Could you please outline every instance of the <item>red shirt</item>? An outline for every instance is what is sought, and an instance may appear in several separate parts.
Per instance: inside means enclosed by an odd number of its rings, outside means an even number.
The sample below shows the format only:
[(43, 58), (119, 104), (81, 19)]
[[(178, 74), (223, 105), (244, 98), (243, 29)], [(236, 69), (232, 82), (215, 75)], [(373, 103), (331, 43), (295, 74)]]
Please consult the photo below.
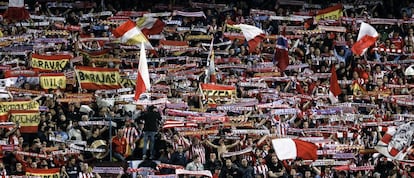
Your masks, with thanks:
[(126, 150), (126, 143), (127, 143), (125, 138), (124, 137), (118, 138), (119, 137), (114, 137), (112, 140), (113, 147), (115, 147), (115, 151), (118, 153), (123, 154), (125, 154)]

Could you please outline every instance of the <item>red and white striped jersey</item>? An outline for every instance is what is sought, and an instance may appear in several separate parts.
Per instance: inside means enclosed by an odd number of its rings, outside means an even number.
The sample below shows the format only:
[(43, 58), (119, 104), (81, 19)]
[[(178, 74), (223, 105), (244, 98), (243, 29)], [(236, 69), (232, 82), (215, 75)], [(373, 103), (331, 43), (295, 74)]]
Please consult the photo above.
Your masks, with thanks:
[(177, 150), (178, 145), (182, 145), (184, 148), (188, 148), (190, 145), (191, 144), (187, 142), (189, 141), (186, 141), (183, 137), (179, 137), (178, 141), (175, 141), (172, 143), (174, 151), (175, 150)]
[(127, 145), (130, 145), (131, 146), (131, 150), (134, 150), (135, 146), (135, 144), (134, 143), (137, 138), (139, 138), (141, 133), (139, 132), (138, 131), (135, 127), (125, 127), (123, 130), (124, 135), (123, 136), (126, 140), (127, 141)]
[(199, 144), (195, 145), (191, 145), (189, 151), (188, 149), (189, 157), (190, 158), (191, 158), (195, 155), (198, 155), (200, 158), (202, 164), (204, 164), (206, 161), (206, 153), (205, 148), (202, 144)]
[(280, 121), (277, 128), (279, 136), (284, 137), (286, 136), (288, 132), (288, 128), (290, 128), (290, 125), (287, 123), (282, 122), (281, 124)]
[(259, 164), (261, 165), (254, 166), (254, 171), (255, 175), (263, 175), (264, 178), (267, 178), (268, 177), (267, 173), (269, 170), (267, 165), (265, 164)]

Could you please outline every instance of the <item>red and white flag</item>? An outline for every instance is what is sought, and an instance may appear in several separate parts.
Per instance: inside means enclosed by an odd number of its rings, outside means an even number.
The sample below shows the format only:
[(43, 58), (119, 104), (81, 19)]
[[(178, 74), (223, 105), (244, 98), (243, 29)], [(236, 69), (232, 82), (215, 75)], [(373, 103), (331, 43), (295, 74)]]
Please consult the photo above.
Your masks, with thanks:
[(151, 49), (153, 48), (151, 44), (142, 32), (136, 25), (136, 23), (130, 20), (127, 21), (112, 31), (113, 35), (117, 38), (120, 38), (121, 43), (124, 43), (130, 45), (137, 45), (141, 43), (145, 43), (144, 44), (147, 49)]
[(208, 71), (209, 75), (207, 76), (211, 77), (208, 79), (210, 79), (210, 83), (217, 83), (216, 73), (215, 68), (215, 58), (213, 46), (213, 40), (214, 42), (213, 38), (211, 41), (210, 48), (210, 52), (208, 57), (209, 61), (209, 67)]
[(255, 51), (255, 49), (265, 37), (265, 35), (264, 31), (254, 26), (250, 25), (243, 24), (239, 24), (237, 25), (233, 25), (233, 27), (240, 28), (245, 38), (248, 43), (250, 52)]
[(141, 43), (140, 56), (139, 64), (138, 69), (138, 73), (136, 81), (135, 93), (134, 100), (137, 101), (142, 93), (147, 92), (145, 91), (150, 90), (151, 87), (147, 61), (145, 50), (144, 43)]
[(353, 45), (352, 50), (353, 53), (359, 55), (363, 55), (366, 50), (369, 47), (374, 44), (378, 37), (378, 33), (375, 28), (370, 25), (366, 23), (362, 22), (360, 28), (359, 34), (358, 35), (357, 42)]
[(338, 82), (338, 78), (337, 77), (335, 65), (332, 65), (331, 68), (330, 88), (329, 98), (330, 98), (332, 103), (335, 103), (339, 101), (336, 98), (336, 97), (341, 94), (342, 91)]
[(414, 129), (414, 122), (412, 121), (407, 123), (400, 125), (396, 127), (388, 127), (387, 131), (382, 138), (377, 144), (375, 147), (376, 150), (383, 155), (389, 158), (397, 160), (401, 160), (406, 159), (406, 155), (410, 153), (410, 151), (412, 148), (412, 144), (411, 142), (413, 137)]
[(161, 33), (165, 25), (165, 23), (157, 18), (149, 17), (143, 17), (136, 20), (137, 27), (141, 29), (142, 33), (146, 35), (153, 35)]
[(317, 158), (317, 151), (318, 147), (314, 144), (313, 143), (297, 139), (283, 138), (279, 138), (281, 139), (273, 139), (272, 142), (273, 147), (279, 160), (283, 160), (301, 158), (305, 160), (316, 160)]
[(3, 15), (4, 19), (22, 21), (20, 20), (25, 20), (30, 18), (29, 12), (25, 9), (24, 2), (24, 0), (9, 0), (8, 7), (8, 8), (4, 14)]

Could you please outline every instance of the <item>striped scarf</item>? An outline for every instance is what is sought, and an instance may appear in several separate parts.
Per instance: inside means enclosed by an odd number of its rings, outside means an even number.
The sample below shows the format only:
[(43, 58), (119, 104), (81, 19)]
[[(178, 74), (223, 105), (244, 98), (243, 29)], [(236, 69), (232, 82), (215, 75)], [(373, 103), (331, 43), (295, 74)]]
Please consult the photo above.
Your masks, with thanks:
[(91, 173), (87, 173), (79, 172), (78, 177), (79, 178), (92, 178), (95, 176)]

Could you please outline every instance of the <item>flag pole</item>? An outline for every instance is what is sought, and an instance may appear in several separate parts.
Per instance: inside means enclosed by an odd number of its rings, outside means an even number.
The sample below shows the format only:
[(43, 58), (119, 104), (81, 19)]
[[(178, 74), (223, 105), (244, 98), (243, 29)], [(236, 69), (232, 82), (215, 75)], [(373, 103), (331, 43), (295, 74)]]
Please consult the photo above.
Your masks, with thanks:
[(214, 52), (213, 47), (214, 37), (213, 37), (210, 44), (210, 49), (207, 59), (209, 62), (209, 66), (208, 70), (209, 76), (209, 82), (212, 83), (217, 83), (215, 68), (214, 59), (215, 55), (214, 57)]
[(77, 71), (76, 66), (74, 69), (77, 81), (78, 85), (78, 93), (82, 93), (82, 89), (80, 79), (80, 75), (79, 77), (78, 70)]

